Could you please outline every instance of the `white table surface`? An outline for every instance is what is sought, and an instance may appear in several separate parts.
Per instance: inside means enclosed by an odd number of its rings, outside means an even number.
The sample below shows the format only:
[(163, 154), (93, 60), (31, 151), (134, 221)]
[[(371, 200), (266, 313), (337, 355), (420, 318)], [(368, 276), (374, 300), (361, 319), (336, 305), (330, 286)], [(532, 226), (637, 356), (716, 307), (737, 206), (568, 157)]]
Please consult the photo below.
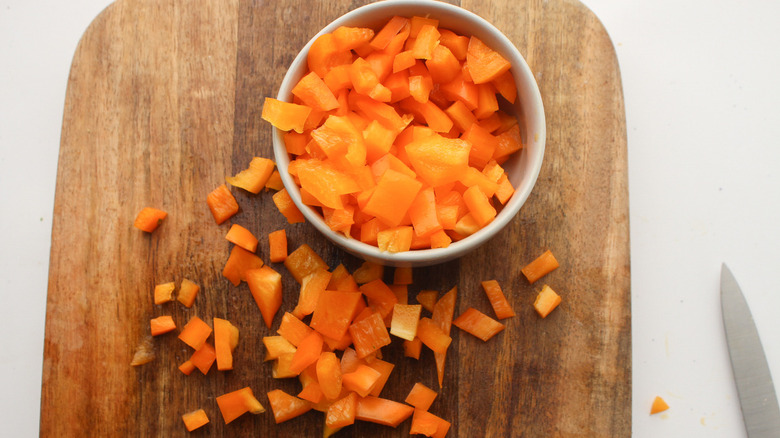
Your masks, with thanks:
[[(780, 269), (780, 9), (780, 2), (753, 0), (738, 2), (695, 0), (583, 0), (601, 20), (614, 42), (622, 73), (628, 133), (632, 284), (633, 375), (633, 436), (642, 437), (739, 437), (745, 434), (724, 337), (719, 298), (720, 263), (727, 262), (740, 283), (754, 315), (777, 388), (780, 381), (780, 291), (777, 274)], [(38, 433), (48, 263), (57, 162), (65, 91), (71, 59), (80, 36), (110, 0), (0, 0), (0, 281), (0, 308), (4, 309), (4, 335), (0, 336), (0, 421), (4, 436), (30, 437)], [(665, 414), (649, 416), (649, 407), (656, 394), (665, 398), (671, 407)]]

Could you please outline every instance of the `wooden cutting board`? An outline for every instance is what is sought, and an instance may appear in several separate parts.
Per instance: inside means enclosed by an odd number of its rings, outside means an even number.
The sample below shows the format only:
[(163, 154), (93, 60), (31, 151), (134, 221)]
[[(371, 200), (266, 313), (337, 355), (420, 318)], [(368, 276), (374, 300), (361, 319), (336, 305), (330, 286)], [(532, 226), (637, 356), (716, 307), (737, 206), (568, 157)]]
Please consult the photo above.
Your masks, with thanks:
[[(267, 330), (245, 284), (235, 288), (220, 274), (231, 247), (224, 238), (229, 225), (216, 226), (205, 203), (206, 195), (256, 156), (272, 157), (271, 127), (259, 117), (264, 96), (275, 96), (283, 75), (298, 50), (325, 24), (364, 2), (289, 0), (249, 1), (119, 0), (98, 16), (84, 34), (74, 57), (67, 88), (57, 182), (48, 295), (41, 409), (41, 436), (187, 436), (180, 414), (203, 407), (212, 421), (193, 436), (320, 436), (323, 416), (315, 411), (278, 426), (270, 413), (247, 415), (225, 426), (214, 397), (249, 385), (268, 409), (267, 391), (278, 388), (297, 394), (298, 381), (272, 379), (261, 338), (274, 333)], [(456, 315), (471, 306), (492, 314), (479, 281), (497, 278), (517, 313), (500, 335), (485, 343), (454, 328), (444, 384), (430, 411), (452, 422), (450, 436), (609, 437), (631, 435), (631, 343), (629, 234), (625, 119), (619, 70), (611, 40), (596, 17), (576, 0), (463, 0), (461, 5), (493, 22), (518, 46), (537, 78), (546, 109), (548, 138), (545, 161), (536, 187), (525, 206), (507, 228), (485, 246), (456, 262), (415, 270), (410, 296), (422, 289), (446, 290), (459, 286)], [(176, 368), (192, 353), (173, 333), (155, 339), (156, 360), (137, 369), (128, 365), (138, 344), (148, 333), (150, 318), (169, 313), (180, 327), (192, 316), (227, 318), (242, 330), (233, 371), (185, 376)], [(234, 189), (242, 211), (232, 219), (261, 237), (259, 254), (267, 261), (267, 232), (285, 227), (292, 249), (307, 242), (333, 267), (341, 263), (354, 270), (361, 262), (334, 248), (308, 224), (286, 225), (267, 192), (254, 196)], [(438, 390), (433, 356), (426, 350), (419, 361), (404, 358), (398, 342), (383, 353), (396, 367), (382, 395), (401, 402), (417, 380)], [(530, 306), (541, 284), (529, 285), (518, 270), (549, 247), (562, 265), (543, 280), (564, 297), (562, 305), (544, 320)], [(191, 310), (174, 302), (155, 307), (151, 295), (154, 284), (186, 278), (201, 284), (201, 293)], [(145, 206), (164, 208), (170, 215), (154, 234), (143, 233), (131, 226), (136, 213)], [(345, 428), (337, 436), (408, 436), (410, 420), (395, 429), (365, 423)], [(271, 264), (284, 276), (284, 310), (292, 309), (299, 287), (282, 265)]]

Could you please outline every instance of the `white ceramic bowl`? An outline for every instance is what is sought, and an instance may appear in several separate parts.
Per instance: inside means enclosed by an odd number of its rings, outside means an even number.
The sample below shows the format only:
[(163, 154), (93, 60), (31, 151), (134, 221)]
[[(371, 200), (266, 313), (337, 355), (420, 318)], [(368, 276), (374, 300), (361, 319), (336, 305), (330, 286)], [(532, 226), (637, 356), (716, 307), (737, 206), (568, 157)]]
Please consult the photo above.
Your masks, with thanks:
[(392, 266), (426, 266), (445, 262), (462, 256), (485, 243), (513, 219), (533, 189), (543, 160), (546, 132), (543, 105), (538, 88), (532, 73), (521, 54), (508, 38), (486, 20), (467, 10), (442, 2), (427, 0), (385, 0), (355, 9), (330, 23), (308, 42), (293, 61), (282, 81), (277, 100), (292, 102), (292, 89), (301, 77), (307, 73), (307, 53), (314, 40), (322, 34), (331, 32), (340, 26), (370, 27), (379, 30), (394, 14), (408, 17), (426, 15), (439, 20), (439, 26), (467, 36), (475, 36), (508, 60), (519, 92), (513, 108), (519, 120), (524, 148), (502, 164), (516, 192), (492, 222), (474, 234), (453, 243), (447, 248), (413, 250), (397, 253), (381, 251), (376, 247), (344, 236), (331, 230), (316, 211), (302, 203), (299, 189), (287, 171), (290, 159), (284, 144), (281, 131), (275, 129), (273, 135), (274, 155), (284, 184), (292, 199), (308, 221), (333, 242), (348, 252), (365, 260)]

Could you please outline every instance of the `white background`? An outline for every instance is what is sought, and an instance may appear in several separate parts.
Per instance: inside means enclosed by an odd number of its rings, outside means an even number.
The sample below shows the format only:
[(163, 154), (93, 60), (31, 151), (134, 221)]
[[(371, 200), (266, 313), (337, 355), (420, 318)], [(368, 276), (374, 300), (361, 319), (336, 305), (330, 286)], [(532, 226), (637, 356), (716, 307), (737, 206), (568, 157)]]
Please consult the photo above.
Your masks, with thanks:
[[(622, 72), (628, 133), (633, 322), (633, 435), (637, 437), (739, 437), (745, 434), (724, 337), (719, 298), (720, 263), (727, 262), (740, 283), (753, 312), (774, 377), (780, 382), (780, 286), (777, 282), (780, 258), (780, 24), (780, 1), (583, 0), (603, 22), (614, 43)], [(4, 436), (37, 436), (51, 226), (63, 104), (70, 63), (79, 38), (109, 0), (0, 0), (0, 299), (4, 332), (0, 339), (0, 420)], [(656, 394), (665, 398), (671, 407), (665, 414), (649, 416), (649, 407)]]

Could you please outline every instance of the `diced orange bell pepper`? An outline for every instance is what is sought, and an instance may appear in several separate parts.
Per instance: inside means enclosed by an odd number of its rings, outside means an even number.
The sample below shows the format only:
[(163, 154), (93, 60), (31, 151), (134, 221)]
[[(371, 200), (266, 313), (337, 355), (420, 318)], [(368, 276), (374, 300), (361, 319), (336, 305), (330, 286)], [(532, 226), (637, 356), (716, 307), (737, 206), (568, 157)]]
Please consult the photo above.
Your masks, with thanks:
[(363, 285), (358, 289), (367, 297), (368, 305), (373, 311), (378, 312), (383, 319), (392, 313), (394, 305), (397, 303), (397, 298), (390, 288), (383, 282), (381, 278), (376, 279)]
[(437, 300), (439, 292), (435, 290), (422, 290), (416, 295), (417, 302), (421, 304), (426, 310), (432, 312), (435, 304)]
[(384, 50), (390, 42), (404, 27), (409, 25), (409, 19), (399, 16), (395, 16), (390, 19), (380, 31), (376, 33), (370, 44), (371, 47), (377, 50)]
[(319, 358), (322, 351), (323, 341), (322, 337), (317, 331), (313, 331), (308, 335), (300, 343), (292, 358), (290, 365), (290, 371), (296, 374), (300, 374), (305, 368), (315, 363)]
[(651, 415), (665, 411), (669, 409), (669, 405), (665, 401), (664, 399), (659, 396), (656, 396), (653, 402), (651, 407), (650, 414)]
[(364, 364), (359, 364), (355, 370), (342, 375), (343, 384), (345, 389), (349, 391), (353, 391), (362, 397), (368, 396), (381, 376), (380, 372), (369, 366)]
[[(457, 286), (455, 286), (446, 293), (434, 304), (432, 312), (432, 319), (442, 330), (445, 334), (449, 335), (451, 331), (451, 327), (457, 298)], [(434, 352), (437, 370), (437, 376), (440, 387), (443, 387), (443, 382), (446, 360), (446, 352), (441, 353)]]
[(459, 180), (468, 167), (469, 152), (471, 147), (468, 142), (458, 139), (448, 139), (438, 135), (434, 135), (413, 142), (406, 146), (406, 151), (413, 167), (418, 176), (426, 183), (432, 187), (436, 187)]
[(406, 175), (388, 168), (379, 180), (375, 189), (371, 197), (363, 210), (364, 212), (377, 217), (389, 226), (394, 227), (399, 225), (406, 214), (416, 195), (422, 187), (422, 183)]
[(436, 438), (445, 437), (451, 425), (451, 423), (425, 410), (419, 409), (415, 409), (410, 430), (410, 434), (421, 434), (427, 436)]
[(401, 226), (382, 230), (377, 233), (377, 245), (380, 251), (395, 252), (401, 252), (408, 251), (412, 246), (412, 242), (415, 234), (413, 227), (407, 226)]
[(210, 422), (204, 410), (202, 409), (197, 409), (197, 410), (183, 414), (182, 419), (188, 432), (191, 432), (203, 426)]
[(390, 400), (372, 396), (369, 396), (358, 399), (356, 415), (356, 419), (380, 424), (392, 427), (396, 427), (402, 422), (413, 414), (414, 409), (410, 406)]
[(282, 303), (282, 279), (281, 275), (270, 267), (266, 265), (258, 269), (250, 270), (246, 272), (246, 280), (253, 297), (261, 312), (266, 326), (270, 329), (275, 315)]
[(302, 244), (301, 246), (288, 255), (284, 262), (286, 268), (299, 284), (301, 283), (303, 278), (320, 269), (328, 270), (328, 266), (323, 260), (311, 247), (306, 244)]
[(508, 202), (515, 190), (508, 178), (506, 173), (499, 178), (498, 184), (498, 188), (494, 194), (496, 198), (503, 206)]
[(319, 294), (326, 290), (327, 286), (330, 281), (332, 274), (325, 269), (319, 269), (303, 278), (301, 286), (298, 301), (292, 312), (293, 315), (300, 319), (312, 313), (316, 306)]
[(289, 353), (293, 353), (296, 351), (296, 347), (282, 336), (265, 336), (263, 339), (263, 343), (266, 350), (266, 354), (263, 361), (268, 361), (278, 359), (282, 354)]
[(349, 331), (352, 337), (355, 350), (360, 358), (365, 357), (383, 346), (391, 344), (391, 340), (382, 317), (377, 311), (370, 316), (349, 326)]
[(157, 209), (149, 207), (144, 207), (138, 214), (134, 222), (135, 227), (143, 231), (152, 233), (167, 216), (167, 212)]
[(220, 371), (233, 369), (233, 357), (232, 352), (236, 347), (238, 342), (239, 334), (238, 328), (233, 325), (228, 321), (220, 318), (213, 318), (215, 351), (216, 355), (217, 367)]
[(197, 351), (204, 345), (207, 339), (212, 334), (212, 328), (205, 322), (197, 316), (193, 316), (187, 323), (179, 334), (178, 338)]
[(187, 279), (183, 279), (180, 286), (179, 292), (177, 295), (177, 300), (188, 308), (192, 306), (199, 292), (200, 288), (197, 284)]
[(353, 277), (358, 284), (363, 284), (368, 283), (375, 280), (382, 279), (384, 271), (384, 266), (380, 264), (368, 261), (366, 261), (353, 273)]
[(283, 228), (272, 232), (268, 234), (269, 248), (269, 260), (273, 263), (283, 262), (287, 256), (287, 243), (286, 232)]
[(481, 281), (482, 288), (485, 292), (498, 319), (504, 319), (514, 317), (515, 313), (511, 307), (499, 284), (496, 280)]
[(325, 111), (329, 111), (339, 107), (339, 103), (332, 91), (327, 86), (323, 80), (313, 70), (298, 81), (291, 91), (293, 95), (299, 98), (306, 105), (316, 110)]
[(272, 196), (273, 201), (282, 215), (287, 219), (288, 223), (292, 224), (305, 222), (305, 218), (303, 215), (294, 203), (286, 189), (282, 189)]
[(297, 397), (315, 404), (320, 403), (324, 399), (324, 395), (321, 390), (318, 382), (314, 380), (303, 386), (302, 390), (298, 393)]
[(439, 29), (440, 33), (440, 44), (443, 46), (448, 48), (459, 61), (465, 61), (467, 54), (469, 38), (465, 36), (459, 35), (447, 29)]
[(417, 335), (424, 345), (425, 345), (435, 352), (442, 353), (446, 351), (452, 339), (434, 322), (430, 318), (424, 317), (420, 319), (418, 324)]
[(544, 285), (542, 290), (539, 293), (534, 303), (534, 308), (541, 317), (544, 318), (562, 302), (561, 297), (547, 285)]
[(158, 305), (161, 304), (172, 301), (175, 288), (175, 282), (168, 282), (161, 284), (155, 285), (154, 292), (154, 304)]
[(408, 404), (411, 405), (420, 410), (427, 411), (437, 396), (437, 393), (418, 381), (412, 388), (404, 401)]
[(431, 77), (435, 83), (450, 83), (461, 71), (461, 67), (460, 63), (449, 48), (440, 44), (435, 47), (430, 58), (425, 62), (426, 66), (430, 72)]
[(355, 420), (358, 399), (356, 393), (350, 391), (350, 393), (330, 405), (326, 413), (325, 422), (326, 426), (333, 429), (338, 429), (353, 424)]
[(333, 339), (341, 339), (348, 330), (358, 305), (362, 300), (362, 295), (357, 292), (339, 291), (327, 290), (319, 294), (318, 300), (312, 316), (310, 326), (317, 331), (326, 336)]
[(275, 127), (283, 131), (293, 131), (303, 134), (306, 121), (312, 111), (311, 107), (280, 101), (274, 98), (266, 97), (264, 101), (261, 117), (270, 123)]
[(246, 281), (246, 271), (253, 269), (258, 269), (264, 265), (263, 261), (255, 254), (239, 246), (234, 246), (221, 274), (237, 287), (241, 281)]
[(303, 341), (313, 330), (312, 328), (307, 325), (294, 315), (286, 311), (283, 316), (279, 327), (277, 333), (289, 341), (294, 346), (299, 346)]
[(545, 252), (533, 261), (521, 269), (521, 271), (528, 280), (532, 284), (550, 272), (558, 268), (559, 264), (550, 250), (546, 250)]
[(506, 131), (498, 135), (497, 136), (498, 143), (493, 158), (500, 162), (506, 159), (513, 153), (523, 148), (522, 140), (519, 129), (519, 125), (515, 124)]
[(416, 59), (423, 59), (427, 60), (432, 58), (435, 47), (438, 45), (440, 34), (435, 26), (428, 24), (423, 24), (419, 30), (411, 50), (412, 50), (413, 54)]
[(265, 409), (255, 397), (250, 387), (246, 387), (217, 397), (216, 400), (226, 425), (247, 412), (254, 414), (265, 412)]
[(317, 380), (323, 393), (328, 400), (336, 400), (341, 393), (342, 389), (342, 376), (340, 362), (339, 358), (332, 352), (325, 351), (320, 354), (320, 356), (316, 363), (316, 370)]
[(477, 38), (473, 36), (470, 39), (467, 52), (466, 63), (467, 67), (475, 85), (492, 81), (511, 68), (511, 64), (497, 52), (490, 48)]
[(294, 358), (294, 353), (282, 353), (274, 362), (272, 368), (272, 377), (277, 379), (281, 379), (295, 377), (299, 375), (299, 373), (293, 372), (290, 367), (291, 367), (293, 356)]
[(241, 188), (255, 194), (259, 193), (263, 189), (274, 170), (276, 164), (271, 160), (267, 158), (255, 157), (250, 161), (249, 168), (241, 171), (236, 175), (232, 177), (226, 177), (226, 182), (232, 186)]
[(219, 225), (237, 213), (239, 209), (238, 203), (224, 183), (210, 193), (207, 197), (207, 203), (215, 220)]
[(316, 39), (310, 48), (307, 57), (307, 63), (310, 70), (316, 73), (319, 77), (323, 78), (329, 70), (339, 65), (347, 64), (352, 62), (352, 53), (348, 50), (342, 49), (337, 45), (336, 40), (332, 33), (326, 33)]
[(414, 305), (409, 305), (395, 304), (393, 308), (390, 334), (394, 335), (409, 341), (413, 341), (417, 333), (417, 329), (422, 308), (420, 304)]
[(167, 333), (176, 329), (176, 325), (171, 316), (166, 315), (151, 319), (150, 323), (151, 331), (151, 335), (155, 336)]
[(452, 324), (465, 331), (479, 338), (485, 342), (506, 328), (505, 325), (493, 319), (481, 312), (473, 308), (469, 308), (457, 318), (453, 320)]
[(233, 224), (226, 235), (227, 240), (251, 252), (255, 252), (258, 241), (256, 237), (248, 230), (242, 226), (237, 224)]
[(492, 221), (495, 217), (497, 213), (495, 208), (491, 204), (489, 199), (481, 189), (477, 186), (471, 186), (463, 193), (463, 199), (469, 209), (470, 213), (475, 220), (480, 229)]
[(207, 374), (216, 359), (216, 350), (212, 345), (207, 342), (203, 344), (203, 346), (192, 354), (189, 360), (203, 375)]
[(347, 50), (352, 50), (370, 42), (373, 38), (375, 34), (374, 30), (369, 28), (340, 26), (340, 27), (333, 31), (334, 42), (337, 48), (342, 51)]

